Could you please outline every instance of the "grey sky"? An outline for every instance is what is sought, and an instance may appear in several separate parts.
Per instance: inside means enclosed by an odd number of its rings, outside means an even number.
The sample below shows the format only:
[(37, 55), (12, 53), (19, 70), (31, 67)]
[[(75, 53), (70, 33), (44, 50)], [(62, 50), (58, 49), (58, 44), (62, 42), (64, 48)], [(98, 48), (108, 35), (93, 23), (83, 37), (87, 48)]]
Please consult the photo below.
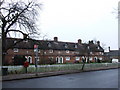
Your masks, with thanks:
[[(38, 19), (38, 23), (37, 23), (41, 33), (44, 35), (47, 35), (46, 39), (52, 39), (53, 41), (53, 37), (57, 36), (59, 41), (73, 42), (77, 42), (78, 39), (80, 39), (84, 42), (87, 42), (94, 39), (99, 40), (101, 43), (106, 44), (106, 48), (110, 46), (112, 50), (113, 49), (118, 49), (118, 23), (117, 14), (118, 3), (120, 0), (39, 0), (37, 1), (43, 4), (42, 9), (40, 12), (40, 15)], [(116, 13), (112, 13), (112, 12), (116, 12)], [(20, 37), (20, 35), (17, 36)], [(117, 10), (114, 10), (115, 9)]]
[[(113, 49), (118, 49), (118, 19), (116, 18), (117, 16), (117, 11), (114, 10), (114, 8), (117, 9), (119, 0), (42, 0), (40, 1), (44, 4), (43, 5), (40, 17), (38, 21), (39, 21), (38, 25), (42, 33), (47, 34), (47, 38), (49, 39), (53, 39), (54, 36), (57, 36), (60, 41), (75, 42), (77, 42), (78, 39), (82, 39), (83, 42), (87, 42), (90, 40), (96, 39), (102, 41), (100, 42), (106, 44), (106, 47), (110, 46), (112, 50)], [(116, 14), (111, 13), (113, 12), (116, 12)]]

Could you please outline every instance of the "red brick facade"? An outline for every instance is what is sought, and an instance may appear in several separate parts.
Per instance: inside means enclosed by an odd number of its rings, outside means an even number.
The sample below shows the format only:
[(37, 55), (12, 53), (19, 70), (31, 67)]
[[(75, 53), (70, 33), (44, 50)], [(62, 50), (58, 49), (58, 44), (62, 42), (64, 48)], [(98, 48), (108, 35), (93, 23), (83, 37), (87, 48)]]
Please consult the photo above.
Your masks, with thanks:
[[(66, 42), (58, 42), (57, 36), (55, 39), (54, 37), (54, 40), (50, 42), (51, 41), (45, 41), (47, 46), (45, 46), (45, 43), (43, 46), (39, 45), (40, 46), (42, 46), (38, 48), (39, 52), (38, 50), (38, 58), (39, 56), (38, 63), (40, 64), (48, 62), (50, 60), (52, 60), (56, 62), (57, 63), (75, 63), (76, 61), (78, 62), (82, 62), (82, 59), (85, 59), (87, 63), (88, 61), (88, 56), (89, 58), (89, 62), (97, 62), (98, 58), (101, 62), (104, 58), (103, 59), (104, 52), (103, 48), (102, 50), (95, 51), (98, 49), (94, 50), (91, 49), (88, 53), (88, 51), (86, 51), (86, 49), (88, 45), (89, 44), (82, 44), (81, 40), (78, 40), (78, 43), (71, 43), (67, 42), (67, 46), (66, 47)], [(27, 47), (22, 48), (22, 46), (19, 46), (19, 43), (18, 46), (14, 47), (14, 49), (9, 49), (5, 58), (6, 63), (9, 64), (13, 64), (13, 60), (15, 55), (25, 55), (28, 61), (32, 64), (36, 63), (35, 62), (35, 57), (34, 46), (31, 44), (27, 44), (31, 46), (26, 46)], [(91, 44), (90, 48), (93, 48), (95, 45), (99, 50), (98, 46), (100, 45), (95, 44)], [(26, 44), (22, 43), (23, 46)], [(32, 46), (31, 47), (33, 48), (28, 48), (28, 47)], [(30, 41), (26, 42), (24, 43), (30, 43), (28, 42)], [(53, 44), (54, 42), (56, 45), (56, 46)], [(59, 45), (63, 45), (61, 46), (59, 48)], [(45, 42), (43, 41), (38, 41), (41, 42)]]

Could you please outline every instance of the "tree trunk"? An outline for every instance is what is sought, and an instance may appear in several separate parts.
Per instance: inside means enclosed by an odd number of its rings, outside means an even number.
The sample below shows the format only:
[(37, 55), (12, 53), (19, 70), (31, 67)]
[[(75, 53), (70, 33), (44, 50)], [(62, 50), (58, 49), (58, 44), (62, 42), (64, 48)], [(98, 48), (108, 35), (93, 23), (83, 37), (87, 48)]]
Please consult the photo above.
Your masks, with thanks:
[(3, 29), (2, 31), (2, 64), (5, 65), (5, 61), (6, 49), (6, 35)]
[(82, 69), (81, 70), (83, 71), (85, 64), (85, 62), (83, 62)]

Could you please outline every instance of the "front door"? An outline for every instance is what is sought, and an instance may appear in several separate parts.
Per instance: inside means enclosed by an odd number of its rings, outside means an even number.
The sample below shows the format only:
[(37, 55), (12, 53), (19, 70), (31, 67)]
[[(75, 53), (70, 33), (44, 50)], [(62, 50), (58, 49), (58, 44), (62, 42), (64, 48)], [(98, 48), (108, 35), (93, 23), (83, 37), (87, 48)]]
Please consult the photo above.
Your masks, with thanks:
[(59, 63), (63, 63), (63, 57), (56, 57), (56, 62)]

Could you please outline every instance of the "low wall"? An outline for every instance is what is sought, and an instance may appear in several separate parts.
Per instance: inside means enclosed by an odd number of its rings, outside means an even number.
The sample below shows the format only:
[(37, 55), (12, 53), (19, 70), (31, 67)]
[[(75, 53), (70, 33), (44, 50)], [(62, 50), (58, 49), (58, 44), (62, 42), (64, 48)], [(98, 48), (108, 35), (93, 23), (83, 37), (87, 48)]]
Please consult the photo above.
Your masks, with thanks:
[[(47, 72), (62, 71), (71, 71), (69, 70), (74, 71), (80, 71), (82, 67), (82, 64), (64, 64), (60, 65), (38, 65), (37, 70), (37, 72)], [(120, 65), (117, 65), (120, 63), (93, 63), (89, 64), (85, 64), (84, 69), (84, 71), (95, 70), (107, 69), (118, 68)], [(8, 68), (8, 74), (21, 74), (25, 73), (25, 68), (22, 66), (3, 66), (3, 68)], [(35, 65), (30, 65), (27, 69), (27, 73), (35, 73), (36, 71)]]

